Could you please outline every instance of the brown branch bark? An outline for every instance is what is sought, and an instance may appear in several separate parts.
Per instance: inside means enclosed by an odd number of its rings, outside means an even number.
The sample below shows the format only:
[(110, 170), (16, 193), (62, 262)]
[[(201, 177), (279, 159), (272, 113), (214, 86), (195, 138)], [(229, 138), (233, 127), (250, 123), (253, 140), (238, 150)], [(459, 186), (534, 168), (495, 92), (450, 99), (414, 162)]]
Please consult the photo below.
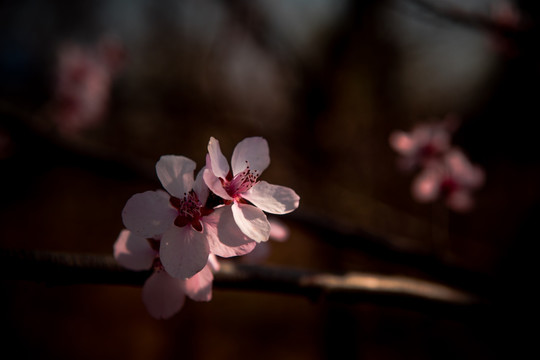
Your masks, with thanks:
[[(303, 296), (313, 300), (324, 299), (351, 302), (370, 302), (401, 307), (412, 307), (423, 311), (429, 308), (442, 309), (476, 309), (486, 303), (476, 296), (442, 284), (409, 277), (362, 273), (336, 274), (280, 267), (238, 264), (233, 261), (222, 261), (222, 269), (215, 274), (214, 287), (220, 289), (260, 291)], [(149, 275), (150, 271), (135, 272), (127, 270), (118, 265), (112, 256), (105, 255), (13, 250), (0, 250), (0, 270), (7, 279), (43, 282), (50, 285), (95, 284), (107, 284), (141, 286)]]

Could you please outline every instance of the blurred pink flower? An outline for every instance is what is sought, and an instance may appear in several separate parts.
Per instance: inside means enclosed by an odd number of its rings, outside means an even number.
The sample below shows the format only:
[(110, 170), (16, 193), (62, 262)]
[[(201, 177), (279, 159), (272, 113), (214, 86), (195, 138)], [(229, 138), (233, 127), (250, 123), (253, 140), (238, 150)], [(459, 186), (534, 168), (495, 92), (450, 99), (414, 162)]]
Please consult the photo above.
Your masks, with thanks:
[(518, 9), (513, 1), (505, 0), (497, 0), (491, 3), (491, 18), (497, 25), (512, 29), (519, 29), (523, 24), (523, 16), (519, 9)]
[(151, 316), (157, 319), (164, 319), (169, 318), (179, 311), (185, 303), (185, 295), (196, 301), (210, 301), (212, 297), (212, 286), (213, 276), (212, 271), (219, 270), (219, 264), (215, 256), (210, 255), (204, 268), (189, 279), (180, 279), (170, 276), (164, 268), (159, 258), (158, 250), (160, 240), (150, 239), (148, 240), (134, 234), (128, 230), (122, 230), (114, 246), (114, 257), (120, 265), (130, 270), (139, 271), (153, 269), (152, 273), (146, 281), (142, 290), (142, 299), (144, 304)]
[(280, 242), (284, 242), (288, 239), (290, 235), (290, 231), (287, 225), (286, 225), (281, 221), (275, 218), (269, 218), (268, 220), (270, 224), (271, 227), (270, 232), (270, 239)]
[(496, 26), (491, 29), (488, 33), (494, 50), (500, 54), (510, 57), (516, 57), (519, 53), (519, 47), (516, 45), (515, 40), (511, 35), (514, 33), (524, 29), (526, 25), (525, 17), (513, 1), (503, 0), (497, 0), (491, 3), (491, 10), (490, 19)]
[(474, 203), (471, 193), (483, 185), (485, 176), (483, 170), (479, 167), (471, 164), (464, 154), (460, 150), (453, 148), (445, 154), (443, 158), (436, 162), (430, 163), (414, 180), (412, 186), (412, 193), (414, 198), (420, 202), (428, 202), (433, 201), (439, 197), (443, 197), (447, 205), (453, 210), (462, 212), (470, 210)]
[(397, 131), (392, 132), (389, 138), (389, 142), (391, 146), (400, 156), (398, 163), (399, 167), (404, 170), (411, 170), (419, 166), (424, 166), (439, 157), (450, 148), (451, 139), (451, 135), (457, 124), (457, 119), (451, 116), (447, 116), (442, 122), (424, 123), (417, 125), (411, 132)]
[(236, 225), (230, 207), (222, 206), (212, 209), (205, 207), (209, 192), (203, 180), (201, 170), (195, 180), (193, 174), (196, 165), (194, 161), (182, 156), (167, 155), (161, 157), (156, 166), (157, 175), (166, 191), (149, 191), (133, 195), (127, 202), (122, 213), (123, 222), (127, 229), (144, 238), (151, 238), (161, 236), (159, 251), (160, 260), (168, 274), (176, 278), (184, 279), (191, 277), (203, 269), (206, 264), (210, 253), (224, 257), (228, 257), (245, 254), (251, 251), (256, 244), (245, 236)]
[(274, 214), (284, 214), (294, 211), (299, 205), (299, 197), (291, 188), (270, 184), (264, 181), (257, 181), (260, 175), (270, 163), (269, 150), (266, 140), (261, 137), (253, 137), (247, 138), (238, 143), (234, 149), (231, 162), (232, 168), (231, 172), (227, 161), (221, 151), (219, 143), (215, 138), (211, 137), (208, 146), (208, 153), (206, 159), (206, 168), (203, 174), (204, 180), (209, 188), (217, 195), (224, 199), (226, 204), (230, 204), (235, 222), (244, 234), (257, 242), (267, 241), (270, 235), (271, 228), (266, 216), (263, 211)]
[(54, 118), (60, 131), (65, 134), (72, 135), (81, 131), (98, 125), (102, 120), (107, 108), (111, 84), (123, 63), (124, 51), (119, 42), (111, 38), (106, 38), (101, 41), (96, 48), (85, 48), (76, 44), (65, 45), (59, 50), (55, 97)]

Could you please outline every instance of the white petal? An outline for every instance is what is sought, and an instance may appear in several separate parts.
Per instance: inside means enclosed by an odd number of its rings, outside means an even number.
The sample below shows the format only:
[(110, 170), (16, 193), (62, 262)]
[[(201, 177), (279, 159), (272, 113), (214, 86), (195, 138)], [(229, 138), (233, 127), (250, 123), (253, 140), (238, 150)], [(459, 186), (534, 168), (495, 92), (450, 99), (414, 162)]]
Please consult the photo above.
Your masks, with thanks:
[(194, 192), (196, 193), (198, 198), (203, 205), (206, 203), (209, 194), (209, 190), (207, 185), (206, 185), (204, 180), (203, 175), (205, 168), (204, 166), (199, 172), (196, 177), (193, 187)]
[(232, 200), (232, 197), (230, 197), (224, 188), (219, 178), (215, 176), (213, 172), (206, 168), (203, 172), (203, 178), (206, 184), (210, 190), (218, 196), (224, 199), (228, 200)]
[(173, 226), (163, 235), (160, 246), (160, 259), (166, 271), (172, 276), (176, 278), (186, 279), (191, 277), (203, 269), (206, 265), (209, 253), (209, 246), (205, 236), (192, 228), (190, 224), (181, 228)]
[(214, 254), (210, 254), (208, 260), (208, 265), (213, 272), (215, 272), (219, 271), (221, 267), (217, 258)]
[(165, 155), (160, 158), (160, 159), (156, 164), (156, 172), (164, 188), (172, 195), (179, 198), (183, 197), (184, 193), (188, 193), (192, 189), (194, 181), (193, 173), (196, 166), (195, 162), (183, 156)]
[(267, 168), (270, 163), (269, 149), (267, 141), (261, 137), (251, 137), (243, 140), (237, 144), (234, 150), (231, 163), (233, 171), (233, 176), (241, 172), (245, 169), (248, 161), (251, 171), (256, 170), (259, 175)]
[(294, 211), (299, 205), (299, 201), (300, 197), (290, 188), (282, 186), (270, 184), (264, 181), (256, 183), (250, 190), (241, 196), (248, 200), (263, 211), (275, 214), (285, 214)]
[(223, 257), (228, 257), (244, 255), (252, 251), (256, 244), (255, 242), (243, 234), (234, 220), (230, 206), (224, 206), (215, 209), (213, 213), (203, 218), (204, 223), (208, 231), (208, 240), (211, 253)]
[(210, 266), (206, 265), (201, 271), (185, 281), (185, 287), (186, 295), (193, 300), (198, 301), (210, 301), (212, 297), (212, 287), (213, 275), (211, 271)]
[(153, 273), (146, 281), (142, 290), (142, 300), (151, 316), (157, 319), (165, 319), (169, 318), (181, 309), (185, 301), (185, 295), (184, 284), (185, 280), (176, 279), (172, 277), (164, 271), (162, 270)]
[(128, 269), (136, 271), (147, 270), (151, 268), (157, 252), (153, 250), (146, 239), (134, 234), (128, 230), (122, 230), (117, 240), (114, 245), (114, 257), (120, 265)]
[(231, 207), (234, 219), (241, 231), (248, 237), (258, 242), (267, 241), (269, 237), (270, 229), (270, 225), (263, 211), (251, 205), (243, 204), (238, 204), (236, 201)]
[(208, 154), (210, 158), (211, 169), (215, 176), (226, 179), (227, 175), (229, 171), (229, 166), (227, 160), (223, 154), (222, 154), (218, 140), (212, 137), (211, 136), (208, 146)]
[(123, 223), (127, 229), (144, 238), (150, 238), (164, 233), (172, 225), (177, 213), (175, 209), (169, 203), (170, 196), (163, 191), (147, 191), (147, 192), (135, 194), (128, 200), (122, 212)]

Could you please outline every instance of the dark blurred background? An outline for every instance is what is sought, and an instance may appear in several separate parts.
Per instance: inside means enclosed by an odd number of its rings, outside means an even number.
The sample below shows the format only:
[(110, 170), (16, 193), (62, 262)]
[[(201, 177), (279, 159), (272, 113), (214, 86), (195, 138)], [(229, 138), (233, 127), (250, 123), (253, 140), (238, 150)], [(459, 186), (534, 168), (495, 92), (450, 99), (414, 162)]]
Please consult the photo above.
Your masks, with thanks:
[[(539, 69), (538, 3), (485, 0), (398, 0), (376, 1), (332, 0), (213, 0), (1, 1), (0, 6), (0, 247), (5, 248), (109, 254), (122, 227), (121, 210), (130, 195), (159, 187), (152, 167), (162, 154), (184, 155), (203, 165), (209, 136), (219, 139), (226, 157), (245, 136), (263, 136), (269, 141), (272, 163), (262, 176), (266, 181), (291, 187), (302, 197), (299, 210), (281, 218), (292, 230), (286, 243), (274, 243), (267, 264), (334, 272), (359, 271), (413, 276), (445, 283), (486, 297), (491, 303), (489, 309), (459, 314), (363, 301), (351, 303), (274, 294), (215, 289), (211, 303), (187, 302), (179, 314), (167, 321), (156, 321), (146, 313), (138, 287), (95, 285), (54, 286), (6, 279), (1, 281), (3, 349), (19, 358), (90, 359), (243, 359), (476, 359), (515, 358), (534, 347), (534, 332), (526, 327), (537, 322), (535, 243), (539, 240), (540, 175), (537, 126)], [(387, 144), (390, 132), (449, 114), (457, 115), (463, 122), (452, 140), (486, 171), (486, 185), (475, 194), (476, 207), (466, 215), (452, 212), (441, 202), (417, 204), (410, 195), (411, 174), (402, 174), (395, 165), (397, 156)], [(106, 113), (90, 127), (71, 133), (62, 132), (54, 119), (58, 53), (66, 42), (92, 46), (108, 35), (122, 44), (123, 64), (111, 84)]]

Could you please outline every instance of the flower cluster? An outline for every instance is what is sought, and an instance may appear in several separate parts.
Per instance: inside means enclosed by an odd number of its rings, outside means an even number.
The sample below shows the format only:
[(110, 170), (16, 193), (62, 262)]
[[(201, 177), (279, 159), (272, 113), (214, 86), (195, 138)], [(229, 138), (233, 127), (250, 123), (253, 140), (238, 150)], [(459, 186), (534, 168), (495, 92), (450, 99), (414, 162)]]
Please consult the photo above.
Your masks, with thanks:
[(411, 132), (395, 131), (390, 136), (390, 145), (400, 156), (398, 164), (402, 169), (410, 171), (419, 168), (419, 173), (413, 181), (412, 186), (412, 195), (418, 202), (428, 202), (433, 201), (440, 197), (444, 198), (446, 205), (454, 211), (462, 212), (470, 210), (474, 204), (471, 193), (484, 184), (484, 171), (478, 166), (471, 164), (463, 152), (458, 148), (451, 146), (451, 137), (456, 125), (456, 121), (448, 117), (444, 122), (436, 123), (426, 123), (418, 125)]
[(112, 82), (123, 65), (124, 59), (124, 50), (122, 46), (115, 38), (104, 38), (95, 47), (84, 47), (77, 44), (65, 45), (59, 49), (57, 69), (53, 117), (60, 132), (66, 135), (72, 135), (99, 124), (105, 114)]
[(153, 273), (143, 286), (143, 300), (151, 315), (157, 318), (168, 318), (181, 308), (185, 295), (196, 301), (207, 301), (211, 299), (212, 270), (216, 271), (218, 265), (215, 256), (227, 257), (249, 254), (258, 243), (267, 241), (271, 234), (271, 227), (265, 213), (284, 214), (294, 211), (299, 205), (299, 196), (290, 188), (259, 181), (259, 176), (270, 163), (269, 151), (267, 141), (259, 136), (243, 139), (235, 148), (231, 160), (232, 171), (221, 150), (217, 139), (210, 138), (205, 166), (194, 176), (195, 162), (185, 157), (170, 155), (162, 156), (156, 165), (157, 175), (165, 190), (149, 191), (133, 195), (127, 202), (122, 213), (123, 222), (127, 230), (121, 233), (114, 247), (115, 257), (120, 264), (132, 270), (153, 269)]

